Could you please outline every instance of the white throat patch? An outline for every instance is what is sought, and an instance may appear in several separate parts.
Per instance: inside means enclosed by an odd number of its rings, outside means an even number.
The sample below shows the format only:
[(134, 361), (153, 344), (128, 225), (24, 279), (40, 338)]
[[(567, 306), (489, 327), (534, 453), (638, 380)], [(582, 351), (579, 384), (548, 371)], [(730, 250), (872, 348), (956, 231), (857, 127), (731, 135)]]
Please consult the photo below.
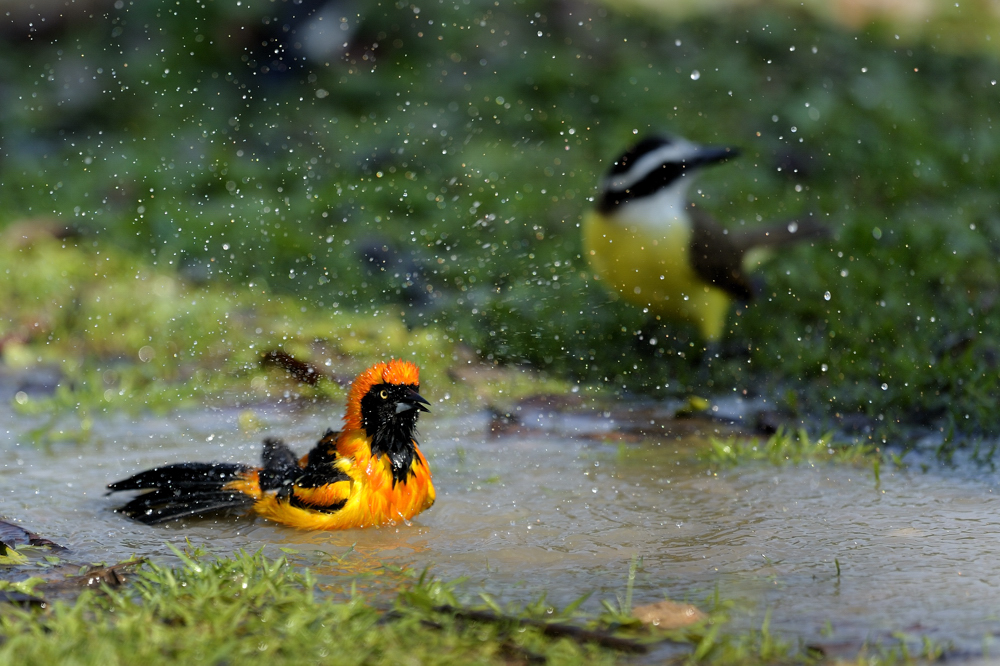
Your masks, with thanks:
[(611, 217), (616, 223), (645, 229), (649, 231), (665, 234), (678, 225), (689, 228), (691, 224), (686, 193), (690, 179), (682, 179), (648, 196), (631, 200), (617, 207)]

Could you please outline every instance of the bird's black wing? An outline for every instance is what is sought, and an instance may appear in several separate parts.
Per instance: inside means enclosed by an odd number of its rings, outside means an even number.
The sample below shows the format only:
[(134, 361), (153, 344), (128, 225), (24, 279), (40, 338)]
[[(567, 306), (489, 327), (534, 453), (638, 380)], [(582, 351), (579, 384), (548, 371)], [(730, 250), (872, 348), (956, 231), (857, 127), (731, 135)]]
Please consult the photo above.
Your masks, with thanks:
[(279, 489), (279, 494), (286, 494), (291, 491), (291, 486), (303, 472), (296, 456), (288, 446), (280, 439), (268, 438), (263, 441), (262, 466), (259, 476), (261, 490), (270, 490)]
[(336, 440), (340, 433), (329, 429), (324, 436), (308, 454), (308, 462), (301, 475), (294, 483), (302, 487), (315, 487), (351, 479), (334, 465), (338, 457), (336, 446)]

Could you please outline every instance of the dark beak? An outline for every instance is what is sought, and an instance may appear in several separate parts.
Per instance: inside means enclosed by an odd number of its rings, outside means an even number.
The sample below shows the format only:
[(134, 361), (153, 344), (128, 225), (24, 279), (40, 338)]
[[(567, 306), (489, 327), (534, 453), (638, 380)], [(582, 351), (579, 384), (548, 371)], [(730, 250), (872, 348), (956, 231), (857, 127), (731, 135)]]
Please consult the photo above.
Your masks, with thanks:
[(739, 155), (740, 152), (738, 148), (725, 147), (701, 146), (693, 157), (686, 160), (687, 164), (693, 166), (712, 164), (724, 161), (730, 158)]
[(424, 405), (429, 405), (429, 402), (412, 389), (408, 389), (408, 393), (396, 403), (396, 413), (398, 414), (411, 409), (416, 409), (419, 411), (427, 412), (431, 411)]

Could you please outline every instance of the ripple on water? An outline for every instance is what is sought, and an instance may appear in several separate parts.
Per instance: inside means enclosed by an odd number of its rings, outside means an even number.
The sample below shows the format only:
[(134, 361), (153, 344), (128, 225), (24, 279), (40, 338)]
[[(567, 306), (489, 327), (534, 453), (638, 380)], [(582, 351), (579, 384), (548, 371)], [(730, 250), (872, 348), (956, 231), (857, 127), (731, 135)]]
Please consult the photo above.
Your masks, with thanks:
[[(769, 608), (773, 626), (815, 643), (829, 620), (836, 642), (856, 642), (901, 631), (952, 640), (968, 649), (979, 649), (985, 634), (1000, 631), (995, 599), (1000, 598), (1000, 507), (993, 491), (996, 476), (956, 469), (927, 472), (884, 470), (877, 488), (870, 471), (851, 467), (746, 467), (714, 476), (690, 460), (696, 441), (652, 440), (618, 447), (562, 434), (558, 428), (507, 438), (488, 438), (486, 415), (451, 419), (436, 413), (422, 424), (422, 447), (430, 461), (439, 493), (437, 504), (407, 527), (310, 534), (248, 518), (148, 527), (125, 520), (110, 510), (118, 500), (104, 497), (104, 484), (147, 467), (186, 460), (257, 461), (264, 434), (279, 434), (303, 453), (336, 418), (327, 413), (284, 413), (276, 409), (261, 414), (270, 430), (253, 436), (239, 432), (236, 410), (209, 410), (167, 417), (111, 418), (94, 424), (95, 440), (84, 445), (58, 444), (43, 450), (21, 441), (30, 425), (8, 413), (0, 414), (0, 514), (73, 549), (78, 560), (111, 562), (137, 554), (173, 561), (168, 542), (182, 547), (186, 539), (215, 551), (297, 548), (320, 574), (366, 574), (392, 581), (381, 563), (421, 569), (427, 565), (442, 578), (468, 577), (470, 589), (482, 589), (508, 600), (528, 601), (545, 589), (553, 603), (565, 603), (593, 590), (595, 600), (622, 593), (631, 557), (643, 557), (633, 597), (637, 604), (670, 598), (700, 601), (717, 586), (744, 611), (739, 622), (758, 625)], [(575, 415), (559, 421), (573, 432), (602, 432), (603, 423)]]

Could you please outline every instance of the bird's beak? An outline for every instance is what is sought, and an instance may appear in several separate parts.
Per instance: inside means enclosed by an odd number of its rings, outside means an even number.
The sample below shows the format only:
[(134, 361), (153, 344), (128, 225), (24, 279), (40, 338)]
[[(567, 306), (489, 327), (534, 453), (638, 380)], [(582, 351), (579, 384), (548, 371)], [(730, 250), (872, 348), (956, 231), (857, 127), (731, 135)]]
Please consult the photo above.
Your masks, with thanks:
[(396, 413), (398, 414), (415, 408), (419, 411), (427, 412), (431, 411), (424, 405), (429, 405), (429, 402), (412, 389), (409, 389), (409, 393), (396, 403)]
[(736, 148), (728, 147), (706, 146), (700, 146), (692, 157), (684, 161), (689, 165), (695, 166), (700, 165), (704, 165), (717, 163), (738, 155), (740, 151)]

